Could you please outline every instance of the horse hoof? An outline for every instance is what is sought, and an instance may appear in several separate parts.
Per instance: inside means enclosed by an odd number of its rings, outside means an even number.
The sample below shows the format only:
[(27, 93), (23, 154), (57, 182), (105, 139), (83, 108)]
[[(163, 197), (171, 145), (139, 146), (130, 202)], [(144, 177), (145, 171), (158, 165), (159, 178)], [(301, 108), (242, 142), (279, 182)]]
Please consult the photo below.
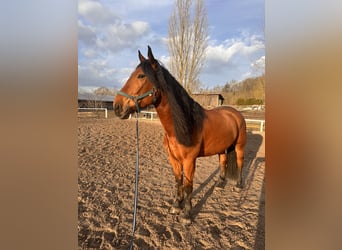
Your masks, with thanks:
[(172, 214), (179, 214), (181, 210), (181, 208), (177, 207), (172, 207), (169, 209), (169, 213)]
[(242, 190), (242, 186), (241, 185), (237, 185), (232, 187), (232, 191), (239, 192)]
[(223, 189), (225, 185), (224, 181), (220, 180), (216, 182), (215, 188)]
[(190, 225), (191, 224), (191, 220), (190, 216), (184, 216), (186, 215), (182, 216), (181, 221), (182, 224), (186, 226)]
[(216, 183), (215, 187), (220, 189), (224, 189), (225, 185), (226, 187), (227, 181), (228, 180), (222, 180), (224, 179), (220, 178), (216, 181)]

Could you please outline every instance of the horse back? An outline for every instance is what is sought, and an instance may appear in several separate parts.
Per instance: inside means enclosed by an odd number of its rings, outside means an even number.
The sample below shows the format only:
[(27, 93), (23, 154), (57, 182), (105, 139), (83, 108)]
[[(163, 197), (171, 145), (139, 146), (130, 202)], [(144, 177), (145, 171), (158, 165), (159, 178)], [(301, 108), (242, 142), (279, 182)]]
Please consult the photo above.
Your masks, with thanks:
[(239, 129), (241, 129), (246, 126), (244, 117), (242, 115), (239, 111), (234, 108), (230, 106), (220, 106), (210, 110), (208, 110), (208, 112), (212, 111), (216, 112), (221, 115), (224, 116), (226, 115), (231, 118), (231, 120), (235, 122)]

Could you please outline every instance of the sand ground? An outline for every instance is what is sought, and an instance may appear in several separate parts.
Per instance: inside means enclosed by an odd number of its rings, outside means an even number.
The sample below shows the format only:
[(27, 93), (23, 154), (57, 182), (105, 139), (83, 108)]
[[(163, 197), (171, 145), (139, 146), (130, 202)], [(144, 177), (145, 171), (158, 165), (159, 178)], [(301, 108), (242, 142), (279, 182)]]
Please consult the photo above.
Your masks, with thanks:
[[(265, 223), (265, 139), (264, 133), (248, 132), (248, 140), (245, 152), (245, 165), (243, 171), (244, 188), (240, 190), (234, 189), (234, 183), (228, 182), (224, 189), (215, 188), (215, 183), (219, 175), (218, 156), (198, 158), (194, 181), (192, 224), (187, 226), (180, 223), (180, 215), (172, 215), (168, 211), (173, 201), (175, 190), (174, 176), (162, 144), (164, 131), (159, 121), (139, 120), (140, 166), (137, 223), (134, 245), (134, 249), (265, 249), (264, 227)], [(136, 136), (135, 119), (129, 120), (122, 120), (115, 118), (108, 119), (79, 119), (78, 134), (79, 173), (78, 188), (78, 249), (128, 249), (131, 240), (132, 230), (136, 150)]]

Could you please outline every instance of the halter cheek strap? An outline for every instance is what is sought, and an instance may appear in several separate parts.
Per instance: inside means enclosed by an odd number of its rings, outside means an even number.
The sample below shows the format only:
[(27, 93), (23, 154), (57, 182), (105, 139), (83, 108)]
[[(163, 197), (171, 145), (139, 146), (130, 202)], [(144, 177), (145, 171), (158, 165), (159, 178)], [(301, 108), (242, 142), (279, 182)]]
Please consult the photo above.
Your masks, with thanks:
[(145, 97), (152, 96), (155, 92), (155, 88), (153, 87), (152, 89), (145, 93), (141, 95), (137, 96), (133, 96), (121, 91), (118, 91), (117, 94), (124, 96), (130, 99), (135, 103), (136, 107), (137, 114), (138, 113), (140, 112), (139, 101), (145, 98)]

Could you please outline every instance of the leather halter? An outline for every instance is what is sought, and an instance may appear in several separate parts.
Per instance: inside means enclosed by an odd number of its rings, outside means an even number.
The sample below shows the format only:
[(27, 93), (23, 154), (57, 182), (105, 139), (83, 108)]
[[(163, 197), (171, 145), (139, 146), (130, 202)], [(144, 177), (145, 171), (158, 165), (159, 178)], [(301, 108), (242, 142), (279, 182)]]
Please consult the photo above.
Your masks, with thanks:
[(137, 109), (137, 113), (140, 113), (139, 101), (149, 96), (152, 96), (156, 91), (155, 87), (152, 88), (152, 89), (141, 95), (137, 96), (133, 96), (121, 91), (118, 91), (117, 94), (124, 96), (132, 100), (135, 104)]

